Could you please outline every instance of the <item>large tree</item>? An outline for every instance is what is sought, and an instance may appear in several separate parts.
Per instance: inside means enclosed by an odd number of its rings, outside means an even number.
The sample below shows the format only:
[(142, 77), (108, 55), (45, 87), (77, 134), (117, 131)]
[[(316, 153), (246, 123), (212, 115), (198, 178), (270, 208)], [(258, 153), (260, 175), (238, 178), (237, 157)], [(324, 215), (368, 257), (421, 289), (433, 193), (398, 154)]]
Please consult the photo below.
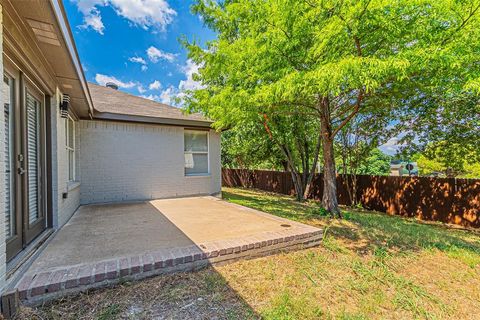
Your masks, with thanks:
[(384, 154), (377, 147), (385, 143), (398, 133), (395, 126), (391, 126), (392, 118), (388, 109), (380, 109), (368, 114), (362, 113), (358, 115), (342, 128), (336, 138), (335, 149), (338, 172), (344, 174), (344, 179), (350, 199), (351, 205), (356, 205), (356, 193), (357, 189), (358, 175), (364, 174), (373, 175), (382, 175), (389, 174), (391, 157)]
[(461, 143), (454, 143), (447, 141), (433, 142), (427, 145), (425, 149), (422, 153), (413, 155), (411, 159), (416, 161), (421, 175), (439, 174), (442, 176), (451, 177), (480, 178), (480, 160), (478, 156), (480, 154), (480, 150), (478, 150), (478, 140)]
[(221, 155), (222, 167), (229, 168), (254, 169), (286, 170), (287, 166), (282, 154), (275, 144), (266, 133), (264, 127), (260, 121), (252, 122), (243, 123), (222, 132), (221, 147)]
[(252, 114), (237, 118), (236, 125), (224, 133), (222, 141), (222, 162), (227, 166), (241, 167), (253, 169), (282, 169), (290, 172), (295, 190), (295, 194), (298, 201), (304, 201), (309, 193), (310, 185), (316, 170), (320, 147), (319, 125), (315, 118), (298, 113), (283, 112), (279, 113), (275, 110), (266, 109), (260, 114)]
[(321, 137), (319, 133), (319, 124), (316, 119), (297, 112), (277, 112), (275, 111), (263, 114), (264, 118), (263, 123), (266, 131), (270, 138), (274, 142), (286, 161), (287, 169), (291, 174), (297, 200), (302, 201), (306, 199), (309, 194), (311, 183), (317, 168), (317, 164), (321, 145)]
[[(196, 78), (205, 87), (186, 96), (189, 110), (202, 111), (214, 119), (218, 128), (234, 125), (241, 118), (248, 114), (260, 114), (274, 110), (279, 113), (298, 112), (319, 119), (322, 144), (324, 183), (322, 205), (333, 214), (340, 214), (336, 194), (336, 180), (334, 142), (336, 136), (358, 113), (379, 108), (399, 109), (420, 106), (433, 93), (455, 92), (478, 89), (480, 40), (479, 14), (480, 0), (342, 0), (226, 0), (222, 1), (198, 0), (193, 9), (219, 37), (203, 49), (194, 42), (186, 43), (191, 58), (202, 66)], [(449, 89), (445, 91), (433, 90), (440, 87)]]
[(445, 170), (449, 167), (453, 169), (452, 174), (456, 171), (461, 175), (464, 161), (468, 164), (480, 163), (480, 95), (473, 91), (457, 93), (447, 91), (447, 95), (440, 93), (432, 95), (422, 103), (420, 107), (407, 111), (403, 116), (414, 120), (407, 121), (403, 129), (405, 134), (400, 142), (404, 147), (402, 152), (406, 154), (422, 153), (425, 165), (427, 160), (442, 164)]

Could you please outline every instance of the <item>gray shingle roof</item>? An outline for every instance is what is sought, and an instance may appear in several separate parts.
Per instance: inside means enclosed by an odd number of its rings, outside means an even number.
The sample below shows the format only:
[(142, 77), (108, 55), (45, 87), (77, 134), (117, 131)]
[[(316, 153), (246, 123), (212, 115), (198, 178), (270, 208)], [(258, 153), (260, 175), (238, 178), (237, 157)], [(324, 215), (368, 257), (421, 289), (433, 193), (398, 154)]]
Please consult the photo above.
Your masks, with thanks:
[[(185, 114), (181, 109), (154, 101), (144, 98), (132, 95), (121, 91), (91, 83), (88, 83), (90, 93), (93, 103), (95, 111), (102, 114), (100, 118), (109, 118), (105, 114), (146, 118), (151, 118), (156, 120), (152, 122), (162, 122), (158, 119), (171, 120), (178, 120), (183, 123), (192, 122), (196, 123), (203, 122), (210, 125), (213, 122), (200, 114)], [(112, 120), (118, 119), (117, 117), (113, 117)]]

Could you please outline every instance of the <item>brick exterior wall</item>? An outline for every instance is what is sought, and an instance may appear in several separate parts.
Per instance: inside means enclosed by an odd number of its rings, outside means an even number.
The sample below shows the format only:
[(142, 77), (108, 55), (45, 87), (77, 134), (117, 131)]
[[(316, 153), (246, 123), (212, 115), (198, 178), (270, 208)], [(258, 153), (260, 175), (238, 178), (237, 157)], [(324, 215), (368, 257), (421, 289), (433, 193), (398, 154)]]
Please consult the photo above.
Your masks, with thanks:
[[(65, 119), (61, 118), (57, 107), (61, 96), (60, 92), (57, 89), (57, 94), (51, 98), (50, 104), (52, 109), (51, 119), (52, 129), (52, 136), (46, 138), (52, 141), (52, 160), (53, 180), (52, 187), (54, 196), (53, 203), (53, 228), (59, 228), (64, 225), (80, 205), (80, 187), (69, 191), (69, 195), (67, 199), (62, 199), (62, 193), (68, 191), (68, 160), (65, 147)], [(5, 224), (5, 185), (0, 182), (0, 290), (5, 285), (6, 263)], [(0, 171), (2, 178), (5, 171), (4, 164), (5, 151), (4, 113), (0, 111)], [(0, 71), (3, 76), (3, 64), (2, 57), (0, 54)], [(76, 139), (79, 139), (78, 129)], [(1, 40), (0, 42), (0, 51), (1, 49)], [(0, 20), (2, 16), (0, 13)]]
[[(51, 166), (56, 169), (56, 184), (53, 188), (56, 196), (56, 210), (54, 209), (53, 225), (57, 228), (63, 226), (69, 219), (80, 205), (80, 190), (79, 156), (80, 152), (77, 147), (80, 145), (80, 134), (78, 128), (79, 121), (75, 121), (75, 144), (77, 148), (76, 154), (77, 158), (76, 164), (77, 166), (76, 170), (77, 174), (76, 177), (77, 183), (70, 183), (68, 177), (68, 152), (66, 148), (66, 138), (65, 125), (66, 119), (61, 118), (58, 107), (53, 107), (54, 121), (51, 121), (56, 130), (52, 130), (52, 134), (56, 139), (54, 143), (56, 151), (52, 153), (56, 156), (55, 163)], [(51, 106), (58, 106), (62, 98), (61, 94), (58, 90), (53, 102)], [(63, 199), (62, 193), (68, 192), (67, 198)]]
[(80, 156), (81, 204), (142, 200), (208, 194), (219, 194), (221, 190), (220, 134), (210, 129), (209, 137), (210, 176), (184, 176), (184, 129), (180, 127), (132, 123), (101, 121), (82, 121), (80, 123)]
[[(4, 183), (5, 165), (4, 159), (5, 155), (5, 129), (4, 131), (5, 125), (4, 120), (3, 103), (2, 105), (2, 112), (0, 112), (0, 167), (1, 179), (2, 183), (0, 183), (0, 290), (4, 287), (5, 283), (6, 265), (6, 255), (5, 232), (5, 192), (6, 192)], [(2, 6), (0, 3), (0, 52), (3, 52), (3, 19)], [(4, 55), (0, 54), (0, 73), (2, 76), (2, 82), (3, 80), (3, 56)]]

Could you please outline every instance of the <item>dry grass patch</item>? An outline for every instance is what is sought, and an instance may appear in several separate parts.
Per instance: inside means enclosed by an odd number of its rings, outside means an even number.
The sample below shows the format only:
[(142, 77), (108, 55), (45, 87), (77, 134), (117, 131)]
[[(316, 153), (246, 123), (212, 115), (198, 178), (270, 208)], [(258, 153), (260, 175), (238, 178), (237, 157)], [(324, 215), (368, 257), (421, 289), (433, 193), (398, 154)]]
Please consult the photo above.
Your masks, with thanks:
[[(289, 197), (254, 190), (234, 189), (224, 189), (225, 198), (233, 202), (313, 225), (322, 227), (327, 231), (322, 247), (264, 259), (276, 261), (275, 292), (270, 294), (266, 303), (269, 307), (262, 309), (262, 305), (255, 305), (247, 298), (252, 294), (246, 288), (245, 279), (232, 287), (263, 316), (275, 318), (389, 318), (393, 319), (430, 318), (474, 318), (479, 314), (480, 302), (480, 237), (478, 232), (454, 229), (438, 223), (425, 223), (410, 219), (369, 212), (346, 211), (344, 220), (340, 221), (321, 216), (316, 202), (296, 203)], [(226, 279), (237, 270), (253, 270), (255, 265), (262, 270), (269, 267), (249, 261), (250, 267), (227, 266)], [(282, 282), (284, 272), (292, 275), (293, 282)], [(269, 281), (263, 281), (266, 287)]]
[(35, 309), (25, 309), (21, 319), (148, 319), (152, 318), (171, 319), (411, 319), (477, 319), (480, 312), (480, 237), (478, 232), (452, 229), (440, 224), (426, 224), (414, 220), (374, 213), (346, 210), (344, 220), (340, 221), (321, 216), (318, 204), (314, 202), (298, 203), (289, 197), (251, 190), (224, 189), (224, 197), (230, 201), (294, 220), (324, 228), (326, 234), (321, 246), (300, 251), (284, 253), (258, 259), (239, 262), (191, 273), (161, 276), (137, 283), (130, 283), (66, 299)]
[(23, 308), (17, 319), (101, 319), (105, 320), (110, 319), (249, 319), (256, 318), (253, 311), (226, 283), (223, 277), (212, 268), (193, 273), (181, 273), (157, 277), (134, 283), (127, 282), (112, 288), (97, 290), (70, 297), (36, 308)]

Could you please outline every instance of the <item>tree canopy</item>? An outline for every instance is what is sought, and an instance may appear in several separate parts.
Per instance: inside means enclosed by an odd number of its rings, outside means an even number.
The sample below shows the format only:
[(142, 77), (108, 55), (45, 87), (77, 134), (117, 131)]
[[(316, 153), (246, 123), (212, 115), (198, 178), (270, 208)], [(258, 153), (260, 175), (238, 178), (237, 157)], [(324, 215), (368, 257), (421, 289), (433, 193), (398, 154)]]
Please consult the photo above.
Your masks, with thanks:
[(221, 150), (222, 160), (222, 167), (231, 168), (260, 169), (281, 170), (286, 169), (286, 165), (282, 161), (283, 157), (275, 144), (266, 133), (263, 125), (259, 122), (247, 122), (240, 126), (236, 126), (222, 133)]
[(436, 101), (448, 101), (450, 96), (457, 96), (464, 92), (471, 94), (480, 93), (480, 68), (479, 59), (480, 45), (479, 0), (343, 0), (227, 0), (220, 2), (209, 0), (198, 0), (193, 9), (218, 36), (204, 48), (194, 42), (186, 44), (191, 58), (202, 66), (196, 78), (204, 87), (187, 95), (187, 105), (190, 111), (202, 111), (215, 120), (216, 128), (224, 128), (258, 118), (258, 114), (288, 114), (295, 113), (316, 118), (320, 121), (324, 175), (323, 205), (328, 211), (339, 212), (336, 198), (334, 140), (341, 129), (360, 113), (383, 109), (397, 116), (397, 123), (406, 127), (413, 126), (415, 117), (427, 105), (431, 105)]
[(467, 142), (463, 144), (457, 143), (453, 143), (449, 141), (442, 141), (428, 144), (424, 152), (416, 154), (412, 157), (418, 164), (421, 175), (430, 175), (432, 174), (451, 177), (476, 178), (480, 178), (480, 161), (478, 157), (479, 150), (476, 149), (475, 144), (471, 142)]

